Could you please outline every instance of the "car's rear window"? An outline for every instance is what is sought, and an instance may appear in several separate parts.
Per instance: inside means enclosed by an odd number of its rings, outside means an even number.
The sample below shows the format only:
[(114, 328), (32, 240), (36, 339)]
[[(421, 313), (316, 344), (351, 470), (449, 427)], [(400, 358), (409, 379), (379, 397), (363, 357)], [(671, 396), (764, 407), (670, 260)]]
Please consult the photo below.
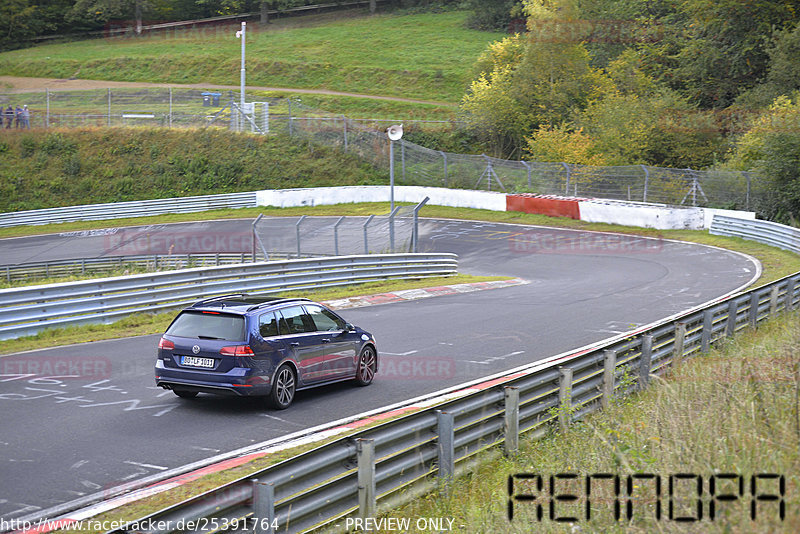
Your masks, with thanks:
[(187, 337), (236, 341), (243, 341), (245, 337), (245, 322), (243, 316), (212, 312), (190, 311), (183, 311), (168, 328), (166, 334), (183, 337)]

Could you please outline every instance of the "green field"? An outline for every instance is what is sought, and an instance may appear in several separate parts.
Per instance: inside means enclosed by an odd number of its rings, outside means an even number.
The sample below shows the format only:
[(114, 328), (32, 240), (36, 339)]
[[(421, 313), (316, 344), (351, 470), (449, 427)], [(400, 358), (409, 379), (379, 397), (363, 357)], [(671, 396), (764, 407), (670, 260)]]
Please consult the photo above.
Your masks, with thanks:
[[(332, 21), (316, 21), (310, 16), (304, 26), (272, 24), (261, 30), (257, 24), (247, 29), (247, 85), (256, 86), (323, 89), (454, 103), (459, 101), (471, 79), (471, 68), (488, 43), (501, 38), (502, 34), (465, 29), (466, 12), (429, 13), (408, 15), (379, 14), (371, 16), (357, 11), (353, 17)], [(147, 82), (239, 84), (241, 41), (235, 37), (235, 25), (150, 35), (139, 38), (111, 38), (47, 45), (0, 54), (0, 73), (5, 75)]]

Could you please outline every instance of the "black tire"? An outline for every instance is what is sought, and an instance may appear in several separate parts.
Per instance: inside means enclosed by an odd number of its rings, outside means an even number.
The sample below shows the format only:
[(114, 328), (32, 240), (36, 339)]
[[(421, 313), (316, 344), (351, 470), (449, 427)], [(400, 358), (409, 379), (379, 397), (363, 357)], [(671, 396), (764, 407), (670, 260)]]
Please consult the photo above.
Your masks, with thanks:
[(173, 393), (179, 397), (185, 399), (190, 399), (194, 398), (198, 395), (198, 391), (182, 390), (173, 390)]
[(297, 381), (295, 372), (291, 365), (287, 364), (283, 364), (279, 368), (275, 375), (274, 381), (268, 399), (270, 405), (274, 408), (280, 410), (288, 408), (294, 399)]
[(377, 370), (377, 355), (375, 350), (371, 345), (367, 345), (362, 350), (358, 358), (355, 383), (360, 386), (366, 386), (372, 383)]

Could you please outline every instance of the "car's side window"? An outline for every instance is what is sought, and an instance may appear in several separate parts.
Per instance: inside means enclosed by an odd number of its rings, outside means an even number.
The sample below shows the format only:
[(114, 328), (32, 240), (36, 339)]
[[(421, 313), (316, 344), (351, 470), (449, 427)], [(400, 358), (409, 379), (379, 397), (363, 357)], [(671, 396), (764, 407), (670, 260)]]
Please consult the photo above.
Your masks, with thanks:
[(345, 322), (326, 309), (319, 306), (306, 305), (306, 309), (313, 321), (317, 331), (334, 331), (343, 330), (345, 327)]
[(279, 336), (278, 322), (274, 312), (270, 312), (264, 314), (259, 317), (259, 329), (260, 335), (264, 338)]
[(313, 331), (313, 326), (310, 325), (310, 319), (306, 314), (302, 306), (294, 306), (279, 311), (283, 319), (280, 323), (280, 335), (294, 334)]

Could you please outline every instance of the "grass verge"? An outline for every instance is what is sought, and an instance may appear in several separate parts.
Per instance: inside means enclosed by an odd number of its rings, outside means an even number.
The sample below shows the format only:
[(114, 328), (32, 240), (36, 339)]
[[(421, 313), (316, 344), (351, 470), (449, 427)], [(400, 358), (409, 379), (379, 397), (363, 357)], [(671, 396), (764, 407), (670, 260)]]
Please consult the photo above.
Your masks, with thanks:
[[(608, 410), (593, 414), (561, 434), (551, 429), (545, 439), (523, 439), (517, 457), (492, 459), (453, 481), (450, 496), (434, 492), (384, 515), (396, 519), (409, 518), (413, 527), (419, 518), (446, 518), (454, 520), (452, 532), (476, 533), (559, 532), (649, 533), (656, 532), (755, 533), (800, 532), (800, 365), (800, 315), (796, 312), (767, 322), (756, 331), (743, 332), (708, 353), (680, 363), (662, 378), (654, 378), (650, 388), (626, 398), (618, 398)], [(626, 475), (645, 473), (662, 476), (662, 499), (655, 499), (654, 480), (635, 479), (632, 520), (613, 518), (616, 498), (609, 482), (595, 480), (588, 500), (584, 477), (596, 473), (610, 473), (622, 476), (621, 495), (625, 495)], [(755, 474), (772, 473), (785, 476), (785, 520), (780, 519), (778, 502), (757, 501), (756, 520), (751, 519), (751, 482)], [(743, 495), (728, 502), (717, 501), (714, 520), (710, 519), (710, 476), (729, 473), (743, 476)], [(548, 493), (549, 475), (577, 473), (578, 481), (557, 481), (557, 493), (578, 495), (577, 502), (559, 501), (555, 509), (558, 517), (578, 517), (576, 521), (560, 522), (552, 521)], [(674, 510), (669, 508), (669, 475), (682, 474), (701, 475), (703, 492), (699, 498), (705, 519), (701, 522), (677, 521), (669, 517), (697, 517), (697, 479), (683, 480), (675, 488)], [(513, 495), (538, 494), (543, 500), (513, 502), (513, 520), (508, 520), (510, 476), (523, 473), (544, 475), (544, 488), (538, 492), (533, 481), (515, 480)], [(738, 494), (738, 480), (717, 480), (716, 494)], [(758, 480), (760, 494), (779, 494), (778, 481)], [(623, 519), (627, 513), (625, 498), (620, 496)], [(587, 500), (591, 501), (591, 520), (586, 520)], [(661, 520), (656, 519), (656, 502), (661, 502)], [(542, 517), (536, 517), (538, 504), (544, 505)]]
[[(110, 339), (162, 333), (176, 315), (174, 311), (156, 314), (138, 313), (108, 325), (101, 324), (76, 326), (63, 329), (49, 329), (32, 336), (0, 341), (0, 355), (57, 346)], [(301, 296), (320, 301), (338, 299), (354, 296), (436, 286), (497, 280), (505, 279), (505, 277), (480, 277), (464, 274), (460, 274), (450, 277), (440, 277), (405, 280), (393, 280), (333, 288), (328, 288), (315, 291), (290, 291), (276, 294), (280, 296)]]

